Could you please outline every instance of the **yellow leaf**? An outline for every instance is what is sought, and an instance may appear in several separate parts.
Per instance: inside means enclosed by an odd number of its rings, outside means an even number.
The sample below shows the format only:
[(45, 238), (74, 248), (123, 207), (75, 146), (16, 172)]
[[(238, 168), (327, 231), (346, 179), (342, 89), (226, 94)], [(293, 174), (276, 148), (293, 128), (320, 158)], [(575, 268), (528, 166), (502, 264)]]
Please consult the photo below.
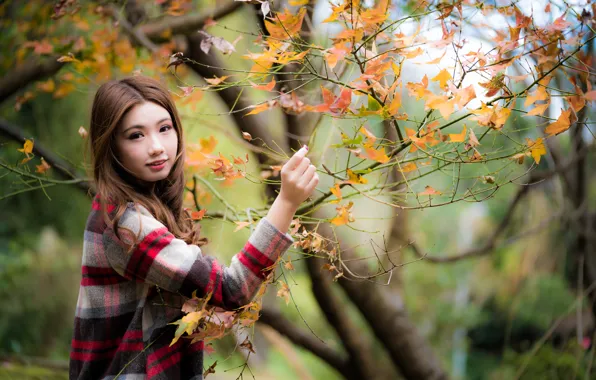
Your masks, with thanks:
[(331, 201), (329, 202), (331, 203), (337, 203), (341, 202), (342, 198), (342, 195), (340, 187), (338, 183), (337, 183), (334, 185), (335, 186), (330, 188), (330, 192), (339, 199)]
[(25, 153), (27, 155), (32, 154), (34, 143), (32, 140), (26, 139), (24, 145), (22, 149), (18, 149), (18, 151)]
[(290, 0), (289, 3), (290, 6), (301, 6), (305, 5), (309, 3), (309, 0)]
[(347, 181), (348, 183), (357, 184), (364, 184), (368, 183), (368, 180), (360, 175), (354, 173), (351, 169), (347, 169), (348, 180)]
[(354, 221), (354, 219), (350, 212), (351, 207), (353, 206), (353, 202), (350, 201), (347, 205), (341, 206), (340, 206), (336, 208), (338, 215), (331, 220), (330, 222), (335, 225), (338, 226), (347, 224)]
[(448, 80), (451, 80), (452, 78), (451, 74), (445, 69), (444, 69), (439, 72), (439, 74), (431, 79), (433, 81), (439, 81), (440, 88), (444, 88), (446, 85)]
[(364, 134), (370, 141), (372, 143), (374, 143), (376, 140), (377, 139), (375, 135), (370, 132), (366, 127), (362, 126), (359, 130), (359, 132)]
[(48, 81), (39, 83), (37, 84), (37, 88), (45, 92), (53, 92), (55, 89), (55, 82), (52, 80), (54, 79), (49, 79)]
[(531, 156), (533, 157), (537, 165), (538, 164), (540, 163), (541, 156), (546, 154), (546, 149), (543, 143), (543, 139), (538, 137), (535, 143), (532, 139), (526, 138), (527, 144), (530, 149)]
[(465, 141), (466, 133), (466, 125), (464, 124), (462, 132), (458, 134), (449, 134), (449, 139), (450, 137), (451, 142), (463, 142)]

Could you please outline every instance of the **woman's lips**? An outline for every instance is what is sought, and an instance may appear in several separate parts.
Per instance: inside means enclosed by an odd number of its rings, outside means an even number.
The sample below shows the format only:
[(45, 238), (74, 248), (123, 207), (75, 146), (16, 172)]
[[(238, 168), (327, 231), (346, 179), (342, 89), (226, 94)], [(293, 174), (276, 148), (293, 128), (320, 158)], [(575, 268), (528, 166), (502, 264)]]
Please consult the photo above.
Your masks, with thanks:
[(154, 163), (146, 165), (149, 166), (150, 169), (154, 171), (159, 171), (161, 170), (165, 167), (167, 160), (164, 160)]

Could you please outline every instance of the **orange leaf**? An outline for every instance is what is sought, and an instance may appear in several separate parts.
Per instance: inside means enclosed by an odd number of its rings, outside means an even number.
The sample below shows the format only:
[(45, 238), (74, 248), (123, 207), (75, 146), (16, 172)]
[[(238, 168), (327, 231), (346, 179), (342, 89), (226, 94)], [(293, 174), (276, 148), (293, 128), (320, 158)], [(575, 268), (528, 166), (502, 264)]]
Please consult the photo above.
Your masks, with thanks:
[(36, 165), (36, 172), (39, 173), (43, 174), (44, 173), (49, 169), (52, 167), (42, 158), (41, 159), (41, 163), (40, 165)]
[(570, 117), (571, 119), (571, 107), (565, 111), (563, 110), (557, 120), (549, 125), (544, 132), (551, 136), (556, 135), (565, 131), (570, 127), (571, 122)]
[(441, 192), (436, 190), (430, 186), (427, 185), (424, 191), (418, 194), (419, 195), (438, 195), (442, 194)]
[(205, 78), (205, 80), (206, 82), (213, 86), (218, 85), (223, 82), (230, 76), (221, 76), (223, 77)]
[(402, 166), (401, 167), (400, 171), (404, 173), (412, 171), (417, 169), (417, 165), (415, 163), (411, 162), (408, 163)]
[(251, 82), (252, 87), (256, 89), (267, 91), (272, 91), (276, 84), (275, 78), (274, 80), (273, 78), (270, 82), (264, 85), (257, 85)]
[(350, 212), (351, 207), (353, 206), (353, 202), (350, 201), (347, 205), (337, 207), (336, 209), (338, 213), (339, 214), (330, 221), (334, 225), (338, 226), (347, 224), (354, 221), (354, 219)]
[(204, 216), (206, 212), (206, 209), (203, 209), (199, 211), (193, 211), (191, 214), (191, 219), (194, 220), (201, 220)]
[(236, 232), (252, 224), (252, 222), (244, 222), (236, 221), (234, 222), (237, 226), (233, 232)]
[(265, 102), (265, 103), (255, 106), (254, 106), (253, 110), (246, 114), (245, 116), (258, 114), (270, 108), (271, 108), (270, 102)]
[(279, 283), (281, 284), (281, 288), (279, 289), (277, 293), (277, 297), (280, 297), (284, 299), (286, 303), (286, 305), (289, 304), (290, 298), (290, 290), (288, 286), (284, 281), (280, 280)]
[(534, 116), (541, 115), (545, 112), (548, 107), (549, 107), (550, 103), (545, 103), (547, 104), (540, 104), (535, 106), (535, 108), (534, 108), (525, 115), (526, 117), (530, 116)]
[(463, 142), (465, 141), (466, 133), (466, 125), (464, 124), (462, 132), (458, 134), (449, 134), (449, 139), (450, 137), (451, 142)]
[(587, 92), (584, 94), (584, 98), (588, 101), (596, 101), (596, 90), (594, 90), (592, 91)]

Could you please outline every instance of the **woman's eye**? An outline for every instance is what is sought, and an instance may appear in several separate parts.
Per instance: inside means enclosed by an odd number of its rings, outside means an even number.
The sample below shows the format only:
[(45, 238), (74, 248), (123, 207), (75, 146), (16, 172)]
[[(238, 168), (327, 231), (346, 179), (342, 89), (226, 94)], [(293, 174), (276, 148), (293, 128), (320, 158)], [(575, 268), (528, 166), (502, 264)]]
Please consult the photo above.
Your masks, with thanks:
[(172, 126), (166, 125), (165, 125), (160, 128), (160, 132), (165, 132), (170, 130), (171, 128), (172, 130)]
[(130, 138), (131, 140), (140, 138), (142, 135), (141, 133), (137, 132), (132, 134), (129, 136), (129, 140)]

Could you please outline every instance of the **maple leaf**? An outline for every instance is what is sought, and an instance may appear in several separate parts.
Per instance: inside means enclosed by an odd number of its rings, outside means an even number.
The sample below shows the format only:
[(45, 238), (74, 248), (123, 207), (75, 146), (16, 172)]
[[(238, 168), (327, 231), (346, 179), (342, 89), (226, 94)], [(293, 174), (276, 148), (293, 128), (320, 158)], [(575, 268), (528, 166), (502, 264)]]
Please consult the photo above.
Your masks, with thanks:
[(538, 87), (532, 94), (527, 97), (524, 103), (524, 106), (527, 107), (533, 104), (537, 101), (541, 100), (545, 100), (549, 99), (549, 95), (545, 88), (543, 87)]
[(350, 49), (344, 46), (340, 43), (333, 46), (335, 47), (330, 48), (325, 51), (325, 59), (330, 68), (334, 68), (337, 64), (337, 62), (343, 60), (345, 56), (349, 53)]
[(523, 115), (527, 117), (532, 116), (542, 115), (546, 110), (549, 106), (550, 104), (549, 102), (544, 104), (539, 104), (537, 105), (525, 115)]
[(347, 205), (339, 206), (336, 208), (337, 212), (337, 216), (333, 218), (330, 222), (331, 223), (337, 226), (344, 225), (354, 221), (354, 219), (350, 211), (351, 207), (353, 206), (353, 202), (351, 200)]
[(594, 90), (592, 91), (587, 92), (584, 94), (584, 98), (588, 101), (596, 101), (596, 90)]
[(260, 113), (271, 108), (272, 107), (278, 103), (274, 99), (270, 101), (266, 102), (256, 106), (253, 106), (253, 109), (249, 112), (244, 115), (245, 116), (251, 115), (255, 115)]
[(281, 284), (281, 288), (279, 289), (277, 293), (277, 297), (283, 298), (288, 306), (290, 299), (290, 290), (288, 286), (284, 281), (280, 280), (279, 283)]
[(419, 193), (418, 195), (438, 195), (442, 194), (441, 192), (436, 190), (430, 186), (429, 185), (425, 186), (425, 191)]
[(547, 127), (545, 131), (549, 136), (557, 135), (569, 129), (571, 122), (571, 115), (572, 111), (570, 107), (567, 111), (563, 110), (557, 120), (549, 125)]
[(479, 145), (481, 145), (480, 144), (475, 134), (471, 128), (469, 131), (469, 144), (471, 147), (475, 147)]
[(412, 153), (419, 149), (424, 149), (426, 148), (426, 144), (425, 139), (416, 136), (416, 131), (410, 128), (405, 128), (406, 134), (408, 139), (412, 141), (411, 147), (409, 152)]
[(41, 159), (41, 163), (40, 165), (36, 165), (36, 172), (42, 174), (44, 173), (52, 167), (42, 158)]
[(191, 214), (191, 219), (194, 220), (201, 220), (204, 216), (206, 212), (206, 209), (203, 209), (199, 211), (193, 211)]
[(416, 164), (412, 162), (410, 162), (403, 165), (401, 166), (400, 171), (404, 173), (410, 172), (415, 170), (418, 168)]
[(213, 86), (219, 85), (220, 84), (226, 80), (229, 76), (220, 76), (222, 77), (206, 78), (204, 79), (206, 82)]
[(428, 77), (425, 75), (420, 83), (415, 83), (409, 82), (405, 85), (408, 90), (411, 96), (415, 96), (417, 100), (419, 100), (423, 98), (427, 94), (428, 90), (427, 91), (428, 83)]
[(294, 37), (300, 32), (303, 20), (306, 13), (306, 8), (302, 7), (296, 15), (292, 15), (286, 8), (283, 13), (276, 13), (274, 17), (275, 21), (265, 20), (265, 25), (270, 36), (276, 39), (283, 40)]
[(540, 163), (541, 156), (546, 154), (546, 149), (542, 138), (538, 138), (534, 141), (528, 138), (526, 138), (527, 144), (530, 150), (530, 154), (534, 159), (536, 164)]
[(252, 224), (252, 222), (248, 222), (236, 221), (234, 222), (237, 226), (234, 230), (233, 232), (236, 232)]
[(481, 109), (472, 111), (476, 116), (470, 119), (478, 121), (478, 124), (481, 125), (496, 129), (501, 129), (507, 120), (511, 113), (511, 110), (507, 108), (504, 108), (498, 105), (494, 106), (488, 106), (484, 103), (482, 103)]
[(364, 184), (368, 183), (368, 180), (360, 175), (355, 173), (350, 169), (347, 169), (346, 174), (347, 172), (348, 178), (347, 183), (356, 184)]
[(23, 148), (17, 150), (24, 153), (28, 156), (33, 152), (34, 143), (32, 140), (28, 139), (26, 139), (24, 143)]
[(453, 142), (463, 142), (465, 141), (466, 133), (466, 126), (464, 123), (462, 132), (458, 134), (449, 134), (450, 141)]
[(429, 93), (427, 96), (427, 100), (425, 104), (426, 107), (432, 109), (436, 109), (440, 112), (443, 117), (447, 119), (454, 111), (455, 101), (454, 99), (449, 99), (449, 97), (445, 95), (439, 95), (439, 96)]
[(457, 91), (455, 95), (456, 102), (459, 107), (462, 108), (467, 105), (470, 101), (476, 98), (476, 94), (473, 85), (468, 85), (470, 86), (457, 90)]
[(485, 95), (485, 96), (489, 97), (494, 95), (498, 93), (501, 89), (505, 87), (505, 84), (503, 80), (505, 76), (504, 73), (501, 72), (491, 78), (489, 82), (481, 83), (477, 83), (481, 86), (489, 90)]
[(447, 84), (447, 81), (451, 80), (452, 78), (451, 74), (445, 69), (442, 69), (436, 76), (431, 79), (433, 81), (438, 81), (441, 88), (445, 88)]
[(337, 203), (341, 202), (342, 198), (342, 195), (340, 187), (338, 183), (337, 182), (334, 186), (329, 189), (332, 194), (337, 197), (337, 200), (330, 201), (330, 203)]
[(274, 78), (268, 83), (263, 85), (257, 85), (251, 82), (250, 82), (253, 88), (266, 91), (272, 91), (276, 84), (276, 82)]

